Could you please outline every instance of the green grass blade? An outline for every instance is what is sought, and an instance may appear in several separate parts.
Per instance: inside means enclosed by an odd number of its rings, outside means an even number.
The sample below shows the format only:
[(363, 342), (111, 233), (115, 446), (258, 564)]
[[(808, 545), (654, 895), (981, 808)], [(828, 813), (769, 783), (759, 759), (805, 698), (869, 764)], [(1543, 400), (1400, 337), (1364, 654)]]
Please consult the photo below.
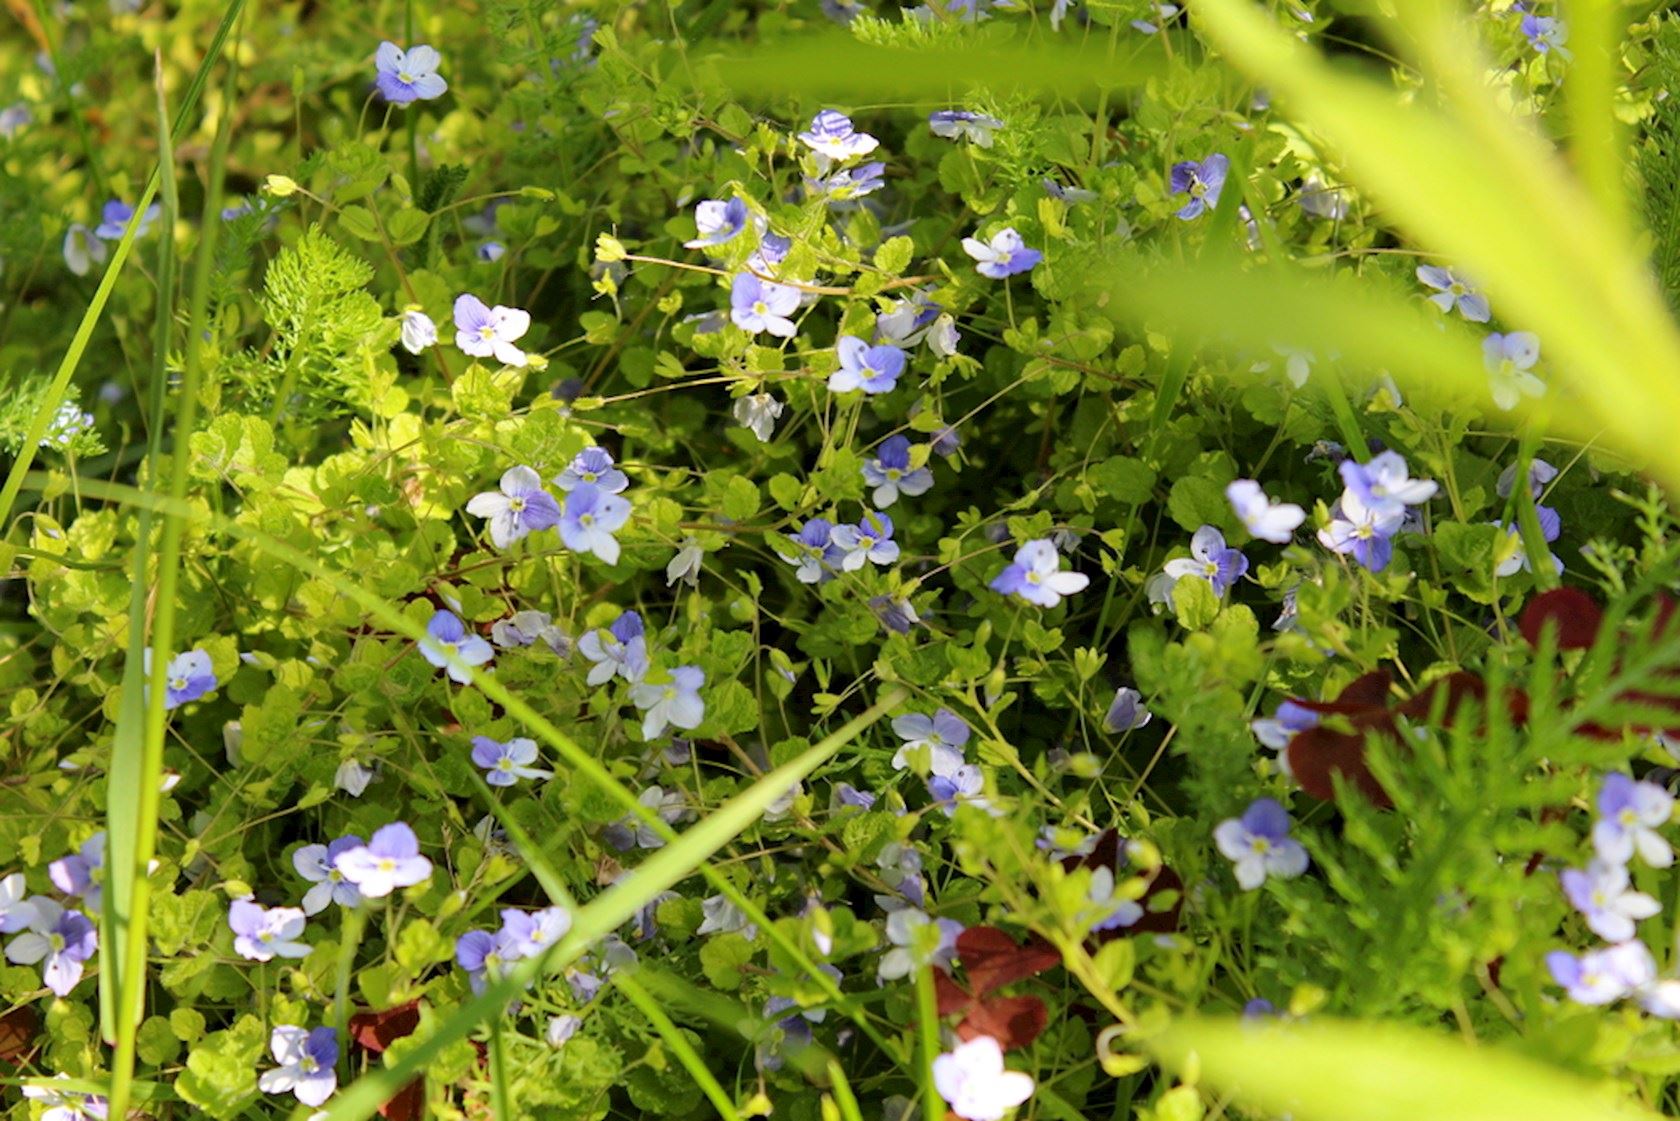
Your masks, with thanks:
[(1167, 1067), (1201, 1070), (1201, 1080), (1237, 1100), (1258, 1116), (1292, 1116), (1298, 1121), (1593, 1121), (1654, 1121), (1657, 1115), (1613, 1099), (1599, 1087), (1509, 1051), (1478, 1046), (1413, 1027), (1315, 1018), (1309, 1022), (1271, 1026), (1225, 1020), (1183, 1021), (1146, 1044)]
[(742, 1121), (732, 1100), (681, 1031), (650, 993), (637, 982), (631, 972), (625, 971), (615, 977), (615, 984), (656, 1030), (667, 1047), (702, 1091), (724, 1121)]
[(1450, 59), (1451, 111), (1399, 102), (1391, 88), (1337, 71), (1245, 0), (1196, 0), (1193, 10), (1201, 30), (1231, 62), (1274, 93), (1279, 104), (1325, 140), (1353, 182), (1370, 193), (1390, 218), (1416, 241), (1466, 269), (1486, 289), (1503, 319), (1543, 332), (1546, 355), (1576, 391), (1567, 408), (1605, 430), (1606, 439), (1670, 486), (1680, 485), (1680, 449), (1671, 438), (1669, 418), (1680, 411), (1680, 338), (1641, 256), (1548, 144), (1500, 108), (1485, 89), (1468, 89), (1462, 48), (1435, 47), (1433, 57)]

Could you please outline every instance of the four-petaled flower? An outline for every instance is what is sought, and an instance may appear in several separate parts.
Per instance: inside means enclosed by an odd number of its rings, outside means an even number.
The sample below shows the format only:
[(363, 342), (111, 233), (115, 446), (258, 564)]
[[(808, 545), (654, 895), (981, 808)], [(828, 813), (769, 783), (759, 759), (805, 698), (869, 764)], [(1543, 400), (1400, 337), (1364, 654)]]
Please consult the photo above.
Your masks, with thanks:
[(401, 316), (401, 342), (404, 348), (412, 354), (418, 355), (438, 342), (437, 328), (433, 320), (420, 308), (412, 306), (404, 309)]
[(1000, 1121), (1005, 1114), (1027, 1100), (1035, 1086), (1032, 1076), (1022, 1072), (1005, 1069), (1002, 1048), (994, 1037), (983, 1035), (959, 1044), (950, 1052), (939, 1055), (933, 1060), (932, 1069), (936, 1089), (957, 1116), (965, 1121)]
[(905, 367), (906, 361), (904, 352), (897, 347), (887, 344), (871, 346), (862, 339), (854, 336), (844, 336), (836, 343), (840, 366), (828, 379), (828, 388), (836, 393), (861, 389), (869, 395), (891, 392)]
[(284, 907), (266, 908), (249, 899), (238, 899), (230, 904), (227, 922), (235, 935), (234, 950), (248, 960), (267, 962), (277, 956), (285, 958), (303, 958), (312, 952), (312, 947), (299, 941), (307, 922), (305, 912), (298, 908)]
[(1602, 1005), (1611, 1003), (1648, 986), (1655, 978), (1656, 968), (1650, 952), (1643, 943), (1632, 940), (1577, 956), (1562, 951), (1555, 951), (1547, 955), (1546, 963), (1555, 981), (1565, 989), (1572, 1000), (1585, 1005)]
[(415, 45), (405, 52), (390, 41), (384, 41), (376, 51), (377, 89), (386, 101), (395, 104), (408, 104), (418, 100), (436, 99), (448, 90), (447, 82), (436, 73), (441, 57), (430, 45)]
[(991, 279), (1000, 279), (1031, 270), (1042, 260), (1042, 252), (1026, 246), (1020, 234), (1012, 227), (1006, 227), (994, 233), (986, 242), (974, 237), (965, 237), (961, 244), (965, 252), (977, 262), (977, 272)]
[(552, 528), (560, 519), (559, 503), (544, 489), (541, 478), (533, 468), (521, 465), (509, 468), (500, 479), (500, 492), (484, 492), (474, 495), (465, 506), (468, 514), (489, 519), (492, 545), (501, 550), (531, 533)]
[(971, 734), (968, 724), (948, 709), (941, 707), (931, 717), (923, 714), (906, 714), (894, 718), (891, 727), (903, 742), (890, 761), (895, 770), (910, 767), (916, 754), (926, 750), (928, 772), (936, 776), (951, 777), (964, 763), (963, 749)]
[(791, 561), (796, 565), (796, 578), (803, 583), (817, 584), (842, 560), (843, 552), (832, 541), (834, 526), (826, 518), (812, 518), (805, 523), (797, 534), (785, 535), (796, 549)]
[[(119, 200), (112, 199), (102, 206), (101, 221), (93, 230), (94, 236), (107, 241), (117, 241), (121, 239), (135, 212), (133, 207)], [(153, 204), (146, 209), (139, 222), (136, 237), (147, 235), (161, 212), (161, 204)]]
[[(164, 709), (170, 710), (200, 698), (217, 687), (218, 682), (209, 655), (202, 650), (197, 648), (173, 656), (165, 668), (165, 692)], [(149, 681), (152, 667), (152, 652), (149, 647), (143, 654), (143, 670)]]
[(744, 229), (748, 218), (748, 210), (744, 201), (737, 196), (727, 201), (708, 199), (697, 204), (695, 217), (698, 237), (684, 242), (686, 248), (702, 248), (721, 244), (734, 238)]
[(769, 442), (772, 437), (776, 420), (782, 415), (785, 406), (769, 393), (758, 393), (736, 399), (732, 411), (733, 418), (741, 425), (751, 430), (760, 442)]
[(602, 685), (611, 680), (615, 674), (632, 683), (639, 681), (647, 671), (649, 663), (643, 620), (636, 611), (625, 611), (608, 628), (590, 630), (579, 639), (578, 651), (593, 664), (585, 680), (592, 686)]
[(56, 887), (67, 895), (79, 897), (90, 912), (96, 912), (101, 908), (103, 867), (107, 836), (103, 830), (92, 835), (79, 846), (78, 852), (51, 862), (48, 867), (48, 877)]
[(1190, 200), (1175, 213), (1181, 220), (1191, 220), (1217, 205), (1229, 170), (1229, 159), (1222, 154), (1216, 153), (1201, 161), (1182, 161), (1172, 167), (1169, 178), (1169, 190), (1175, 194), (1187, 194)]
[(1175, 581), (1189, 577), (1205, 579), (1211, 586), (1216, 596), (1222, 597), (1248, 570), (1248, 559), (1239, 549), (1228, 547), (1223, 536), (1216, 527), (1204, 525), (1193, 535), (1191, 545), (1192, 557), (1169, 560), (1163, 567), (1164, 572)]
[[(445, 669), (451, 679), (463, 685), (469, 684), (472, 678), (471, 668), (487, 663), (494, 657), (494, 650), (490, 643), (480, 636), (469, 632), (460, 618), (448, 610), (440, 610), (434, 613), (427, 626), (428, 638), (419, 643), (420, 652), (431, 665)], [(451, 654), (454, 659), (459, 665), (450, 662)]]
[(1613, 864), (1626, 864), (1636, 851), (1648, 865), (1660, 868), (1667, 868), (1675, 861), (1672, 846), (1655, 831), (1670, 821), (1675, 799), (1666, 789), (1651, 782), (1635, 781), (1625, 774), (1614, 772), (1606, 776), (1597, 801), (1600, 817), (1592, 832), (1593, 843), (1600, 859)]
[(1305, 511), (1297, 504), (1275, 502), (1266, 495), (1258, 482), (1239, 478), (1228, 485), (1225, 492), (1235, 512), (1250, 534), (1256, 538), (1277, 544), (1287, 544), (1292, 540), (1293, 534), (1305, 518)]
[(560, 535), (565, 545), (574, 552), (591, 553), (607, 564), (616, 564), (620, 554), (620, 544), (613, 535), (627, 523), (631, 512), (629, 500), (610, 494), (591, 484), (581, 483), (567, 495), (559, 524)]
[(271, 1053), (278, 1066), (263, 1073), (259, 1079), (259, 1088), (266, 1093), (292, 1093), (300, 1103), (313, 1107), (322, 1105), (337, 1089), (336, 1062), (339, 1054), (336, 1033), (333, 1028), (324, 1026), (309, 1030), (292, 1024), (274, 1027), (271, 1037)]
[(32, 900), (26, 928), (5, 947), (5, 959), (15, 964), (30, 965), (41, 963), (44, 984), (57, 996), (66, 996), (81, 979), (86, 961), (97, 949), (97, 932), (93, 922), (79, 912), (68, 910), (51, 898), (37, 897)]
[(1018, 549), (1013, 562), (1004, 568), (990, 584), (991, 589), (1006, 595), (1014, 594), (1027, 602), (1042, 607), (1056, 607), (1063, 597), (1085, 590), (1089, 583), (1089, 577), (1080, 573), (1059, 571), (1060, 557), (1050, 539), (1038, 539), (1026, 543)]
[(456, 345), (464, 353), (473, 357), (494, 357), (505, 366), (524, 367), (528, 360), (524, 351), (514, 345), (531, 327), (531, 315), (524, 310), (500, 305), (490, 307), (477, 297), (468, 293), (458, 296), (454, 304), (454, 322), (457, 329)]
[(312, 884), (300, 902), (304, 915), (316, 915), (334, 901), (343, 907), (357, 907), (361, 902), (361, 894), (354, 884), (350, 883), (336, 865), (337, 857), (363, 844), (362, 837), (352, 834), (335, 839), (327, 845), (317, 844), (305, 845), (294, 852), (292, 862), (297, 873)]
[(949, 970), (955, 957), (956, 940), (965, 927), (957, 920), (946, 918), (934, 919), (915, 907), (907, 906), (888, 914), (885, 929), (886, 937), (891, 947), (884, 955), (878, 967), (878, 977), (881, 982), (903, 978), (920, 967), (931, 964)]
[(399, 822), (384, 826), (375, 832), (367, 844), (354, 847), (338, 855), (334, 864), (366, 898), (380, 898), (390, 895), (394, 889), (418, 885), (431, 877), (432, 862), (419, 854), (418, 838), (407, 824)]
[(698, 727), (704, 718), (704, 703), (698, 692), (706, 680), (703, 671), (694, 666), (678, 666), (670, 671), (667, 681), (653, 681), (645, 678), (631, 687), (630, 699), (644, 714), (642, 731), (645, 738), (650, 740), (664, 733), (668, 726), (689, 730)]
[(877, 507), (883, 508), (893, 505), (901, 495), (918, 496), (927, 492), (934, 485), (932, 470), (925, 465), (911, 468), (911, 442), (901, 434), (887, 437), (878, 447), (875, 457), (864, 464), (862, 471), (865, 482), (874, 488), (871, 497)]
[(1439, 485), (1431, 480), (1411, 479), (1404, 458), (1394, 451), (1384, 451), (1362, 465), (1351, 459), (1344, 460), (1338, 469), (1345, 486), (1341, 502), (1344, 510), (1352, 514), (1352, 508), (1361, 508), (1381, 514), (1405, 514), (1405, 508), (1426, 502), (1436, 494)]
[(737, 273), (731, 284), (731, 319), (736, 325), (753, 334), (766, 331), (781, 338), (792, 338), (798, 329), (789, 317), (799, 307), (800, 299), (799, 289), (786, 285), (764, 280), (747, 272)]
[(1354, 504), (1350, 508), (1345, 499), (1332, 513), (1332, 520), (1317, 534), (1321, 544), (1334, 553), (1353, 556), (1356, 562), (1371, 572), (1381, 572), (1393, 556), (1393, 536), (1398, 532), (1404, 519), (1403, 509), (1382, 511)]
[(629, 480), (622, 470), (616, 467), (614, 458), (606, 448), (598, 446), (590, 446), (577, 454), (563, 472), (553, 480), (561, 490), (570, 492), (583, 485), (591, 485), (608, 494), (620, 494), (629, 487)]
[(1565, 45), (1567, 39), (1567, 26), (1557, 18), (1525, 13), (1521, 21), (1520, 28), (1533, 50), (1541, 54), (1555, 51), (1562, 59), (1569, 60), (1573, 55)]
[(1485, 323), (1490, 319), (1490, 308), (1487, 300), (1461, 276), (1447, 268), (1426, 265), (1417, 267), (1415, 274), (1419, 281), (1435, 291), (1427, 300), (1444, 312), (1457, 311), (1467, 321)]
[(1491, 333), (1483, 341), (1484, 361), (1490, 376), (1490, 392), (1496, 406), (1505, 412), (1515, 408), (1522, 396), (1539, 397), (1545, 393), (1545, 383), (1531, 370), (1539, 359), (1540, 343), (1538, 336), (1531, 332), (1512, 332), (1507, 334)]
[(1112, 733), (1119, 734), (1146, 726), (1152, 718), (1152, 713), (1143, 703), (1142, 696), (1137, 689), (1129, 687), (1119, 687), (1104, 717), (1104, 728)]
[(471, 755), (474, 764), (486, 771), (485, 782), (492, 786), (511, 787), (520, 779), (543, 779), (552, 777), (552, 772), (531, 767), (538, 758), (538, 747), (533, 740), (519, 736), (504, 743), (485, 736), (474, 736)]
[(1214, 830), (1214, 839), (1221, 853), (1234, 862), (1237, 882), (1244, 891), (1258, 888), (1270, 875), (1284, 880), (1300, 876), (1308, 867), (1308, 854), (1301, 844), (1289, 836), (1291, 820), (1286, 810), (1272, 798), (1262, 798), (1253, 802), (1241, 817), (1222, 821)]
[(857, 131), (849, 117), (837, 110), (825, 109), (815, 115), (808, 130), (798, 134), (798, 139), (818, 153), (831, 159), (841, 161), (868, 154), (878, 146), (878, 140), (869, 134)]
[(965, 110), (946, 110), (932, 112), (929, 117), (929, 126), (934, 135), (949, 139), (965, 138), (981, 148), (990, 148), (993, 143), (993, 133), (1005, 124), (1002, 120), (983, 113)]
[(1660, 904), (1651, 896), (1631, 889), (1629, 870), (1622, 864), (1593, 860), (1585, 870), (1565, 869), (1560, 874), (1560, 882), (1569, 901), (1583, 916), (1592, 931), (1610, 942), (1621, 942), (1634, 938), (1636, 921), (1654, 916), (1662, 910)]
[(845, 571), (858, 571), (868, 562), (878, 565), (891, 565), (900, 556), (900, 547), (892, 538), (894, 526), (889, 516), (883, 513), (866, 510), (859, 523), (838, 525), (833, 528), (830, 538), (832, 545), (843, 553), (839, 566)]

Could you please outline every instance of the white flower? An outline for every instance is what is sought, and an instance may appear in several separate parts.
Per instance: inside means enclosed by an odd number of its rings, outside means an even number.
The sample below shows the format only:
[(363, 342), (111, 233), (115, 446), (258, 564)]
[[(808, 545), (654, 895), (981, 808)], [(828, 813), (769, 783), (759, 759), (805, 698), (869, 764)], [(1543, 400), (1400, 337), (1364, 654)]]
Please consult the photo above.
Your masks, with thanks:
[(412, 354), (417, 355), (436, 344), (438, 340), (438, 333), (434, 322), (418, 307), (408, 307), (401, 315), (401, 342), (404, 348)]
[(1305, 512), (1299, 505), (1275, 502), (1265, 494), (1258, 482), (1240, 479), (1228, 484), (1225, 495), (1251, 535), (1259, 539), (1278, 544), (1288, 544), (1295, 530), (1305, 518)]
[(360, 797), (375, 776), (375, 772), (351, 757), (342, 762), (335, 773), (334, 784), (337, 789), (344, 791), (354, 797)]
[(23, 873), (13, 873), (0, 880), (0, 933), (14, 933), (27, 928), (35, 922), (36, 912), (33, 902), (26, 898), (27, 890)]
[(935, 1087), (957, 1116), (968, 1121), (999, 1121), (1006, 1113), (1027, 1100), (1035, 1089), (1033, 1079), (1025, 1073), (1005, 1069), (1002, 1049), (997, 1040), (989, 1036), (981, 1036), (957, 1046), (951, 1051), (935, 1058), (932, 1065)]
[(785, 406), (768, 393), (761, 393), (737, 399), (733, 407), (733, 416), (740, 425), (749, 428), (761, 442), (769, 442), (773, 433), (775, 422), (783, 413)]
[(667, 586), (671, 586), (680, 581), (686, 582), (690, 587), (696, 586), (701, 568), (704, 553), (699, 543), (694, 538), (690, 537), (685, 539), (666, 569)]

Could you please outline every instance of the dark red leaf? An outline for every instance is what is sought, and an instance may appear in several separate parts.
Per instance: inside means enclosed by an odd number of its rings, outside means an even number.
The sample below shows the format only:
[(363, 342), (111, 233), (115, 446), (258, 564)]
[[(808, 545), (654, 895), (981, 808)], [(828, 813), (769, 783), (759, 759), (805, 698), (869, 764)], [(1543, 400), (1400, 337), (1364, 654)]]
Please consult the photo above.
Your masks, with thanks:
[[(1290, 770), (1303, 790), (1315, 797), (1327, 800), (1334, 798), (1333, 776), (1340, 775), (1344, 783), (1350, 784), (1373, 803), (1382, 808), (1392, 808), (1392, 801), (1368, 768), (1365, 757), (1366, 746), (1363, 734), (1337, 732), (1321, 726), (1298, 733), (1291, 739), (1286, 749)], [(1390, 726), (1386, 733), (1397, 740)]]
[(1533, 598), (1525, 607), (1519, 622), (1520, 632), (1530, 644), (1538, 645), (1542, 631), (1548, 623), (1556, 628), (1558, 646), (1562, 649), (1583, 649), (1592, 646), (1602, 625), (1603, 613), (1599, 606), (1585, 593), (1573, 588), (1558, 588), (1543, 593)]
[(975, 1006), (957, 1028), (957, 1034), (966, 1041), (985, 1035), (994, 1037), (1005, 1051), (1029, 1046), (1047, 1027), (1048, 1013), (1044, 1002), (1032, 994), (1006, 997), (995, 997)]
[(1036, 975), (1060, 963), (1060, 954), (1040, 938), (1030, 937), (1025, 945), (1018, 945), (1009, 934), (994, 926), (968, 927), (956, 940), (957, 960), (961, 963), (972, 991), (981, 996), (1005, 985)]
[(947, 1016), (967, 1009), (973, 1002), (972, 995), (951, 978), (945, 971), (936, 967), (933, 971), (938, 1015)]
[(353, 1043), (364, 1050), (374, 1054), (381, 1054), (395, 1041), (410, 1035), (419, 1027), (418, 999), (383, 1011), (361, 1010), (351, 1016), (348, 1023), (348, 1032)]
[(1399, 707), (1398, 711), (1414, 720), (1423, 720), (1435, 716), (1436, 704), (1440, 704), (1440, 719), (1444, 727), (1450, 727), (1460, 708), (1469, 701), (1485, 707), (1487, 688), (1480, 677), (1464, 671), (1456, 671), (1431, 683)]
[(421, 1117), (424, 1105), (424, 1079), (417, 1078), (406, 1085), (384, 1104), (380, 1106), (378, 1112), (389, 1121), (417, 1121)]
[(40, 1024), (39, 1017), (32, 1006), (22, 1005), (0, 1016), (0, 1062), (17, 1064), (34, 1050)]
[(1375, 670), (1360, 676), (1343, 688), (1334, 701), (1315, 701), (1295, 700), (1294, 703), (1300, 707), (1319, 714), (1355, 716), (1368, 713), (1372, 710), (1385, 710), (1390, 702), (1391, 676), (1384, 670)]

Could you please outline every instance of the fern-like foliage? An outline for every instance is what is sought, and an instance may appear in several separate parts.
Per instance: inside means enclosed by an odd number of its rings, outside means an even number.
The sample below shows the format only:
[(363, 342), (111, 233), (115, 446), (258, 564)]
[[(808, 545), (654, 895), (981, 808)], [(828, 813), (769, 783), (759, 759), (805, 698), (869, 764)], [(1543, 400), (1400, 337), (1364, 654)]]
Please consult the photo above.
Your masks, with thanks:
[(365, 287), (374, 274), (371, 266), (313, 226), (297, 242), (274, 259), (266, 270), (260, 306), (274, 337), (265, 357), (247, 353), (240, 363), (244, 392), (264, 405), (283, 404), (283, 414), (307, 422), (366, 406), (369, 357), (390, 347), (394, 328)]
[(1671, 15), (1660, 23), (1652, 40), (1652, 57), (1648, 72), (1650, 87), (1658, 92), (1653, 105), (1653, 114), (1638, 152), (1638, 168), (1644, 184), (1646, 219), (1653, 235), (1652, 260), (1671, 307), (1680, 313), (1680, 95), (1673, 92), (1680, 89), (1680, 17)]

